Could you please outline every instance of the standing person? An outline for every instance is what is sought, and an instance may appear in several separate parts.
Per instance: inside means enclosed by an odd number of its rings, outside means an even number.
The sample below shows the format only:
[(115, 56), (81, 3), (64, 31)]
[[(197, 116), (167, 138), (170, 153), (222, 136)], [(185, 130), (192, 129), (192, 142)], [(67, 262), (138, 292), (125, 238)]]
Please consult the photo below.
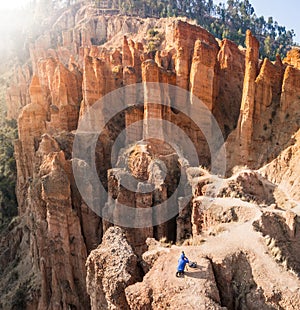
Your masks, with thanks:
[(184, 271), (186, 264), (190, 263), (189, 262), (188, 258), (185, 255), (184, 251), (182, 251), (181, 255), (178, 261), (178, 265), (176, 275), (176, 277), (182, 276), (184, 275)]

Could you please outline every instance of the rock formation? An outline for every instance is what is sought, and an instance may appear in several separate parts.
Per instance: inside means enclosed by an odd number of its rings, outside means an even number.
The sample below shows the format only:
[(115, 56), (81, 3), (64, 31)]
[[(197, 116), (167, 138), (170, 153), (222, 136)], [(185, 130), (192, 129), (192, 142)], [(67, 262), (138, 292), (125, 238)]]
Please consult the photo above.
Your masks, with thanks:
[[(241, 111), (237, 127), (226, 142), (228, 147), (228, 168), (232, 168), (235, 165), (247, 165), (252, 168), (258, 168), (270, 161), (280, 154), (280, 152), (293, 143), (293, 141), (290, 136), (298, 130), (297, 120), (299, 119), (299, 114), (296, 107), (299, 101), (299, 97), (296, 97), (299, 92), (296, 80), (299, 70), (289, 64), (288, 61), (294, 62), (296, 57), (287, 58), (284, 65), (278, 57), (276, 62), (272, 63), (266, 58), (258, 69), (258, 45), (256, 40), (248, 31), (246, 40), (247, 44), (246, 69), (243, 96), (241, 107)], [(288, 133), (285, 126), (281, 128), (282, 122), (289, 122)], [(233, 152), (236, 147), (241, 149), (240, 153)], [(293, 91), (290, 93), (290, 85), (293, 85)], [(291, 55), (298, 54), (290, 52)]]
[(127, 241), (124, 232), (119, 227), (111, 227), (106, 232), (103, 237), (101, 245), (96, 249), (91, 252), (86, 263), (87, 267), (87, 291), (91, 298), (91, 309), (130, 309), (127, 303), (125, 295), (125, 288), (139, 280), (139, 273), (137, 263), (137, 258)]
[[(15, 155), (18, 173), (17, 186), (19, 217), (13, 221), (0, 238), (1, 281), (0, 290), (3, 301), (0, 307), (7, 308), (18, 303), (29, 309), (174, 309), (189, 305), (191, 309), (292, 309), (299, 306), (299, 280), (298, 255), (291, 253), (294, 247), (298, 252), (299, 164), (299, 109), (300, 87), (299, 50), (291, 50), (284, 61), (259, 60), (259, 44), (248, 30), (245, 50), (226, 39), (220, 42), (203, 28), (178, 19), (141, 19), (136, 17), (99, 15), (97, 9), (89, 5), (77, 4), (63, 12), (45, 33), (30, 44), (30, 65), (17, 66), (7, 94), (8, 117), (17, 119), (19, 136), (15, 144)], [(79, 193), (72, 168), (76, 167), (89, 197), (94, 198), (96, 187), (89, 179), (87, 162), (73, 156), (73, 144), (78, 123), (97, 101), (113, 91), (141, 82), (163, 83), (159, 86), (146, 84), (141, 93), (136, 86), (122, 92), (123, 110), (105, 123), (103, 131), (97, 138), (94, 151), (89, 148), (87, 152), (95, 159), (95, 168), (107, 194), (107, 201), (94, 200), (111, 218), (104, 220), (92, 211)], [(179, 247), (147, 252), (147, 238), (196, 245), (184, 248), (198, 263), (199, 269), (189, 272), (185, 279), (174, 278)], [(214, 137), (212, 124), (213, 116), (217, 120), (226, 144), (227, 179), (209, 173), (213, 154), (206, 140)], [(132, 210), (131, 224), (139, 221), (138, 212), (148, 210), (150, 224), (145, 227), (116, 227), (112, 224), (125, 219), (120, 209), (123, 204)], [(202, 115), (202, 124), (208, 131), (202, 131), (187, 112), (201, 103), (212, 113), (207, 117)], [(208, 169), (192, 168), (193, 160), (187, 162), (183, 151), (188, 138), (195, 147), (198, 163)], [(155, 220), (165, 217), (165, 210), (154, 208), (170, 199), (178, 214), (162, 223)], [(153, 118), (171, 123), (185, 132), (186, 140), (176, 136), (171, 126), (153, 126)], [(190, 92), (185, 98), (169, 91), (171, 84)], [(158, 33), (154, 50), (148, 34), (154, 28)], [(107, 119), (109, 108), (101, 111), (98, 121)], [(133, 179), (131, 190), (125, 186), (129, 176)], [(172, 145), (166, 140), (169, 134), (175, 136)], [(238, 165), (241, 169), (231, 176), (231, 169)], [(179, 191), (175, 191), (181, 179), (185, 186)], [(277, 279), (282, 271), (287, 284)], [(117, 139), (120, 147), (116, 153), (113, 145)], [(84, 143), (90, 146), (91, 142), (87, 136)]]
[[(279, 265), (272, 257), (280, 252), (275, 244), (274, 235), (262, 237), (259, 233), (254, 231), (251, 225), (245, 223), (242, 228), (237, 226), (229, 228), (227, 232), (216, 236), (207, 237), (205, 242), (203, 241), (201, 246), (186, 246), (182, 247), (174, 246), (164, 251), (159, 250), (161, 245), (151, 246), (149, 252), (144, 253), (143, 258), (154, 257), (156, 250), (159, 254), (141, 283), (137, 283), (126, 288), (126, 297), (131, 309), (163, 309), (167, 308), (176, 309), (181, 306), (189, 307), (193, 309), (239, 309), (244, 307), (248, 309), (271, 309), (279, 306), (285, 309), (292, 309), (298, 305), (300, 294), (298, 287), (299, 280), (296, 275), (286, 270), (283, 264)], [(183, 249), (189, 259), (197, 262), (197, 268), (187, 268), (184, 279), (175, 277), (176, 267), (176, 260)], [(276, 242), (280, 242), (280, 237), (285, 238), (281, 230), (271, 228), (268, 221), (272, 221), (272, 217), (265, 212), (259, 221), (263, 221), (268, 233), (277, 232)], [(242, 241), (247, 234), (249, 239)]]
[(300, 195), (298, 187), (299, 185), (299, 162), (298, 164), (299, 152), (300, 133), (299, 129), (293, 137), (294, 143), (280, 154), (277, 158), (267, 165), (260, 169), (262, 174), (272, 182), (272, 183), (277, 185), (277, 191), (275, 194), (278, 199), (280, 207), (287, 209), (290, 207), (297, 206), (299, 199)]
[(250, 144), (252, 139), (253, 127), (254, 104), (255, 92), (255, 82), (258, 70), (259, 44), (256, 38), (252, 36), (251, 32), (248, 30), (246, 37), (246, 65), (244, 82), (243, 95), (241, 105), (241, 110), (239, 122), (238, 127), (239, 132), (237, 137), (240, 144), (240, 151), (241, 161), (245, 162), (246, 160), (251, 161), (249, 152)]
[(283, 61), (286, 62), (288, 64), (289, 64), (298, 69), (300, 68), (300, 52), (299, 48), (295, 48), (291, 50), (287, 53), (286, 59)]
[(203, 258), (198, 262), (202, 269), (194, 272), (189, 272), (190, 278), (184, 284), (181, 278), (175, 278), (176, 269), (166, 267), (169, 266), (176, 266), (177, 258), (180, 254), (179, 250), (172, 250), (170, 253), (161, 255), (147, 275), (144, 277), (143, 282), (130, 286), (125, 290), (128, 303), (131, 309), (177, 309), (181, 307), (188, 307), (191, 309), (223, 309), (220, 304), (220, 298), (218, 288), (217, 288), (211, 263), (208, 259)]
[[(236, 44), (229, 40), (225, 39), (220, 44), (220, 50), (218, 54), (219, 70), (218, 75), (219, 91), (216, 99), (215, 108), (213, 111), (223, 132), (226, 138), (232, 130), (236, 128), (239, 116), (242, 97), (243, 80), (245, 72), (245, 58), (244, 51), (239, 49)], [(227, 100), (230, 96), (231, 100)]]

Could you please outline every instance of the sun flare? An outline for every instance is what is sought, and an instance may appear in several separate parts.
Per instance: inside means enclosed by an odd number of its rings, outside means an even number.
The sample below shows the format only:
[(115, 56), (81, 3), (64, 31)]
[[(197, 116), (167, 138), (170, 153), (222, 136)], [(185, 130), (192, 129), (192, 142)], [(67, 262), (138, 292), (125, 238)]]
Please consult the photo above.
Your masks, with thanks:
[(29, 0), (11, 0), (9, 1), (0, 1), (0, 10), (6, 9), (10, 9), (21, 8), (25, 6), (29, 3)]

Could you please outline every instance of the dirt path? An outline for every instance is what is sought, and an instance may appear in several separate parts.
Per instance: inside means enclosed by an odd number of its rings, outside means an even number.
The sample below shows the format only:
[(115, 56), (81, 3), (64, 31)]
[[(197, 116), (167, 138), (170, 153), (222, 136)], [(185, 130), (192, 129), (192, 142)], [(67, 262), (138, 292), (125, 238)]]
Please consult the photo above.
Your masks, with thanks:
[[(234, 253), (239, 251), (250, 252), (254, 254), (252, 264), (253, 272), (255, 276), (263, 284), (277, 286), (283, 289), (287, 288), (293, 292), (300, 288), (300, 281), (296, 275), (289, 271), (285, 270), (283, 266), (279, 265), (268, 253), (268, 249), (264, 239), (260, 233), (255, 231), (253, 226), (253, 222), (259, 219), (262, 213), (257, 205), (249, 204), (250, 207), (256, 210), (255, 215), (253, 219), (244, 223), (231, 223), (225, 226), (227, 230), (217, 236), (208, 236), (205, 242), (200, 247), (202, 254), (211, 257), (224, 256), (225, 253)], [(191, 259), (193, 259), (193, 251), (187, 250), (185, 251), (190, 252)]]

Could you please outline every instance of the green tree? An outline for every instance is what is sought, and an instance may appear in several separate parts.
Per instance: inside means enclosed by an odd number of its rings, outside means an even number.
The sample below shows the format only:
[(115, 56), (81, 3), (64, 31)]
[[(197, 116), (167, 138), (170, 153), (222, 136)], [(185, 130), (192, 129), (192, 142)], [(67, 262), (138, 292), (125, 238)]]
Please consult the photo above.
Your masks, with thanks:
[(17, 204), (15, 191), (16, 181), (16, 166), (14, 156), (14, 149), (13, 142), (17, 137), (17, 126), (16, 121), (8, 121), (2, 120), (1, 122), (2, 124), (0, 128), (0, 213), (2, 214), (2, 218), (10, 218), (17, 215)]

